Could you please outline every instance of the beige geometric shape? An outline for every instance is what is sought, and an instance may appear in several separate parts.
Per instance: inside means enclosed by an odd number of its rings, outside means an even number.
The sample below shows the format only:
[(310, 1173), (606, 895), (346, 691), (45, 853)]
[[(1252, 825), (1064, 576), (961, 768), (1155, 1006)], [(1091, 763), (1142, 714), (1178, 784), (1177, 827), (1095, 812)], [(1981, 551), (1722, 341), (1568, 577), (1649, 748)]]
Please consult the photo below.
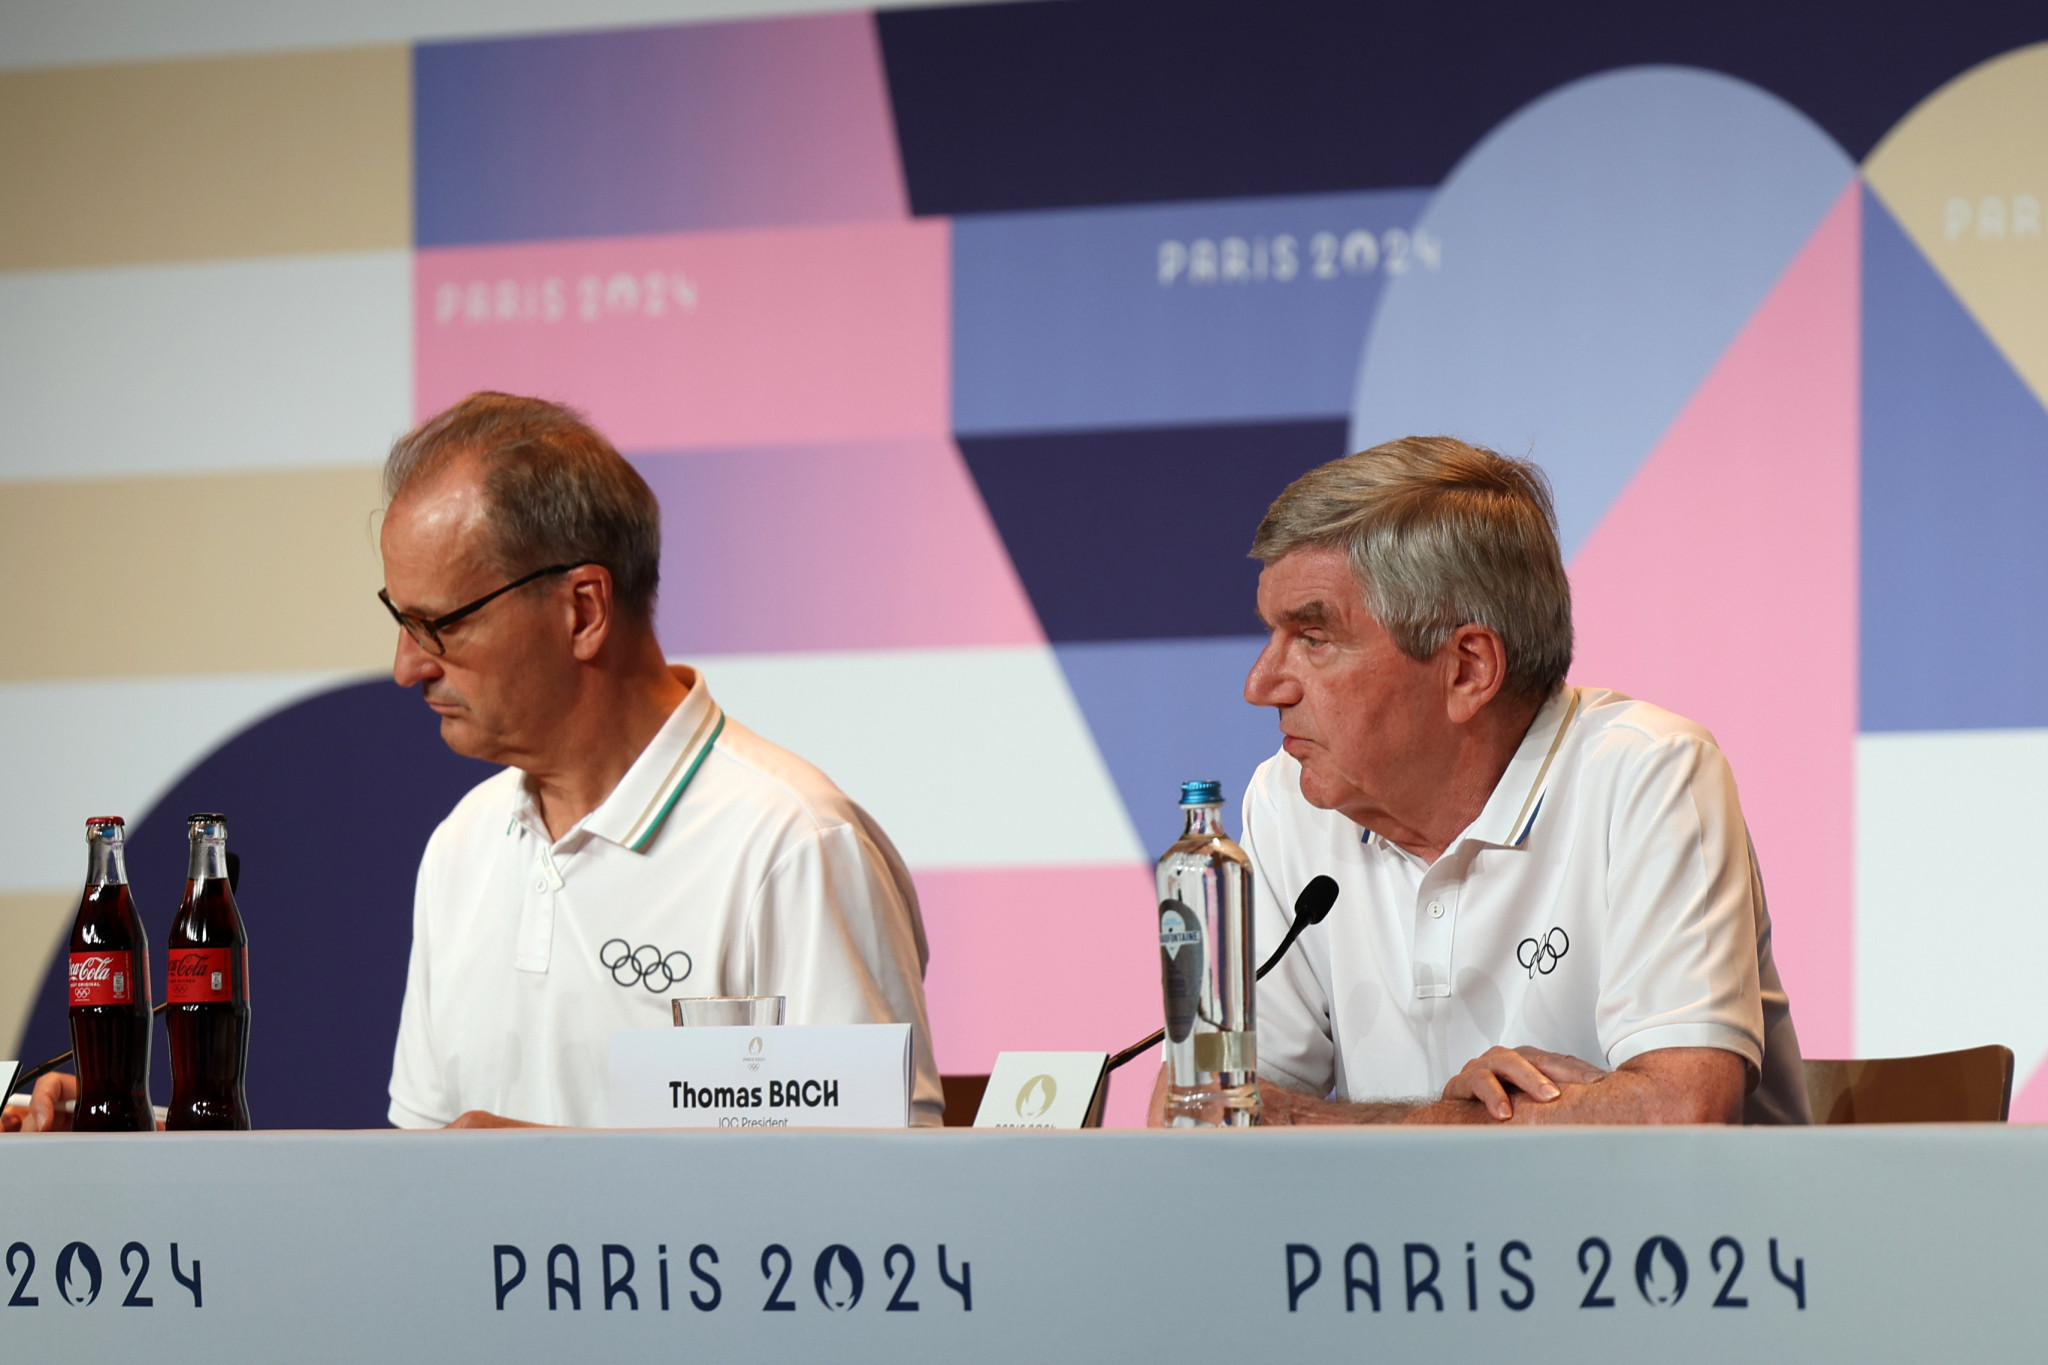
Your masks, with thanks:
[(411, 56), (403, 46), (0, 73), (0, 270), (407, 247), (411, 236)]
[(397, 629), (374, 597), (383, 580), (371, 521), (381, 504), (379, 468), (368, 467), (0, 485), (0, 633), (0, 678), (16, 680), (305, 669), (376, 669), (390, 665)]
[(0, 1057), (21, 1059), (25, 1066), (38, 1064), (45, 1058), (20, 1058), (18, 1046), (53, 953), (68, 932), (79, 901), (79, 888), (54, 890), (0, 893)]
[(2036, 395), (2048, 404), (2048, 43), (2017, 50), (1976, 67), (1935, 92), (1894, 128), (1870, 155), (1864, 169), (1870, 185)]

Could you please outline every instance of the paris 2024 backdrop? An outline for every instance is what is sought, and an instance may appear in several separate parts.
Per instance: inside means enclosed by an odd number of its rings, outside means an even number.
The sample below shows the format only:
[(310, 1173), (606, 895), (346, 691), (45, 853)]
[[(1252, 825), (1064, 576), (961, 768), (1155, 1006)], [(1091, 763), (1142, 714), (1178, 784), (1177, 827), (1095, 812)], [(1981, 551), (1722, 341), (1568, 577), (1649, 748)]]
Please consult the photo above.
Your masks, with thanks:
[[(665, 507), (661, 637), (744, 723), (815, 761), (882, 820), (916, 873), (932, 949), (928, 999), (942, 1070), (985, 1072), (1000, 1048), (1115, 1048), (1157, 1023), (1148, 864), (1177, 830), (1177, 782), (1219, 776), (1235, 801), (1277, 731), (1239, 692), (1259, 643), (1247, 542), (1265, 504), (1292, 476), (1349, 450), (1409, 432), (1448, 432), (1538, 461), (1554, 481), (1579, 626), (1575, 681), (1621, 688), (1706, 723), (1732, 758), (1771, 896), (1777, 955), (1809, 1056), (1908, 1053), (2000, 1040), (2018, 1053), (2017, 1118), (2048, 1119), (2048, 1003), (2031, 978), (2048, 938), (2033, 841), (2048, 818), (2048, 242), (2048, 19), (1932, 4), (1887, 28), (1849, 4), (1566, 17), (1483, 3), (1394, 19), (1363, 6), (1047, 3), (819, 15), (4, 72), (0, 111), (19, 193), (0, 209), (0, 517), (12, 602), (0, 703), (0, 919), (25, 1057), (68, 1045), (54, 947), (74, 905), (88, 814), (129, 815), (137, 895), (159, 946), (180, 887), (183, 815), (222, 809), (245, 861), (256, 1014), (250, 1093), (265, 1126), (378, 1124), (406, 957), (413, 867), (430, 828), (485, 768), (447, 754), (418, 698), (392, 687), (373, 536), (377, 460), (404, 426), (479, 387), (538, 393), (584, 407), (647, 477)], [(1142, 1082), (1112, 1106), (1132, 1122)]]

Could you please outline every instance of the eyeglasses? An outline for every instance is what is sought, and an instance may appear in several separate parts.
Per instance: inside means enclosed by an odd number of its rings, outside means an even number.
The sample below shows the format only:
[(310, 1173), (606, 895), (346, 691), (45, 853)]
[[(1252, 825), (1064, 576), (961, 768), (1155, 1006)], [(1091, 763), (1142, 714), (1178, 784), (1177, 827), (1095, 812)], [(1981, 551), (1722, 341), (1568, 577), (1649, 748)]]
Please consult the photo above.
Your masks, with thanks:
[(387, 590), (380, 590), (377, 596), (397, 623), (421, 649), (436, 656), (445, 655), (446, 647), (440, 636), (441, 631), (476, 612), (497, 598), (546, 576), (567, 572), (593, 561), (555, 565), (536, 570), (496, 590), (438, 617), (430, 619), (402, 612), (392, 603)]

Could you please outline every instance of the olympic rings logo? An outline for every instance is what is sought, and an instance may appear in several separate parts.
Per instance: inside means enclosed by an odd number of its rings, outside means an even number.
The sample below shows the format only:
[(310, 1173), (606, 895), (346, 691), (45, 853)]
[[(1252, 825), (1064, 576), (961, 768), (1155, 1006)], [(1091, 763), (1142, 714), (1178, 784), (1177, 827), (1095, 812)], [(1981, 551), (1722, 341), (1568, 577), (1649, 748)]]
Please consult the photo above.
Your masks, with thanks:
[(1553, 927), (1540, 942), (1534, 937), (1522, 939), (1517, 950), (1518, 962), (1527, 969), (1530, 977), (1539, 974), (1549, 975), (1555, 970), (1557, 962), (1569, 952), (1569, 937), (1561, 927)]
[(631, 946), (624, 938), (614, 938), (602, 944), (599, 954), (600, 964), (609, 970), (615, 983), (623, 987), (642, 985), (649, 991), (658, 994), (665, 992), (689, 976), (693, 966), (690, 956), (680, 949), (664, 955), (656, 945)]

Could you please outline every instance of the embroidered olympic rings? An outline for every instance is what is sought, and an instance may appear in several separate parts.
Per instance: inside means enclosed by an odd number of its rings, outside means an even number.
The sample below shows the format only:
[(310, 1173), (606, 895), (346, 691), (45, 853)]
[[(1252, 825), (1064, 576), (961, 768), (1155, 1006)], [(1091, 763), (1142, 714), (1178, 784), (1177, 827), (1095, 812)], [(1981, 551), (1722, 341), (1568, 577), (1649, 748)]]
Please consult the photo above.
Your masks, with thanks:
[(1528, 969), (1531, 978), (1538, 973), (1548, 975), (1554, 971), (1558, 960), (1569, 952), (1569, 937), (1561, 927), (1552, 927), (1540, 942), (1533, 937), (1522, 940), (1518, 946), (1517, 954), (1518, 962)]
[(614, 938), (602, 944), (599, 954), (600, 964), (609, 970), (615, 983), (623, 987), (642, 985), (650, 992), (661, 994), (688, 977), (693, 967), (691, 957), (680, 949), (664, 955), (656, 945), (631, 946), (626, 939)]

